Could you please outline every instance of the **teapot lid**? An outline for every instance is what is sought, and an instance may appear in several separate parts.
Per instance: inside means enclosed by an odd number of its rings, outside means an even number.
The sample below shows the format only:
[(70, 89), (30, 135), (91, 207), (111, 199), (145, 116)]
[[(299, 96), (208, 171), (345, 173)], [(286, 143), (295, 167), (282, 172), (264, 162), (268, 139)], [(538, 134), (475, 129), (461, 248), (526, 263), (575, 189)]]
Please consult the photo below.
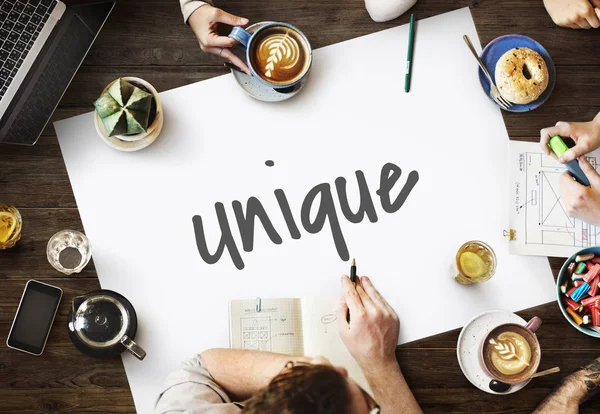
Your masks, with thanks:
[(79, 338), (86, 344), (92, 347), (99, 348), (103, 348), (112, 346), (120, 342), (121, 338), (125, 335), (129, 325), (129, 314), (122, 303), (114, 297), (103, 294), (99, 294), (88, 298), (81, 303), (74, 314), (73, 323), (74, 330)]

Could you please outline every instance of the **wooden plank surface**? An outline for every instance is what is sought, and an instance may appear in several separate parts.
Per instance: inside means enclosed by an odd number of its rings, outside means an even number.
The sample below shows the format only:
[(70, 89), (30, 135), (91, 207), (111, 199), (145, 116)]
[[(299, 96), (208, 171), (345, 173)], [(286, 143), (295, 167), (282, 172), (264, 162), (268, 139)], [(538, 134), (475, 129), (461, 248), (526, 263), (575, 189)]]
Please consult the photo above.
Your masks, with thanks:
[[(102, 361), (89, 358), (76, 351), (69, 340), (66, 328), (68, 311), (72, 297), (100, 287), (92, 261), (81, 274), (67, 277), (55, 271), (45, 259), (46, 242), (54, 232), (66, 228), (84, 230), (53, 129), (50, 123), (37, 145), (32, 147), (0, 146), (0, 201), (18, 205), (24, 220), (22, 239), (14, 249), (0, 252), (0, 413), (129, 413), (136, 412), (121, 359)], [(219, 58), (201, 52), (191, 31), (183, 22), (176, 0), (121, 0), (118, 4), (58, 107), (52, 120), (62, 119), (92, 110), (93, 102), (105, 85), (115, 78), (126, 75), (141, 76), (163, 91), (226, 73)], [(555, 27), (545, 12), (541, 0), (466, 1), (462, 0), (420, 0), (413, 10), (420, 19), (467, 6), (471, 8), (482, 45), (501, 35), (517, 32), (532, 37), (549, 49), (557, 68), (557, 83), (551, 99), (538, 110), (525, 114), (503, 114), (509, 135), (514, 139), (537, 140), (539, 129), (561, 120), (589, 120), (600, 110), (600, 31), (575, 31)], [(567, 324), (554, 302), (519, 313), (526, 319), (538, 314), (544, 321), (539, 336), (543, 351), (542, 368), (561, 366), (562, 373), (533, 380), (526, 389), (510, 396), (492, 396), (476, 390), (461, 373), (456, 357), (457, 330), (404, 345), (396, 351), (402, 368), (419, 402), (426, 412), (531, 412), (566, 374), (598, 356), (598, 341), (577, 332)], [(248, 17), (250, 21), (273, 20), (287, 21), (301, 28), (317, 48), (406, 23), (408, 14), (388, 23), (378, 24), (370, 21), (362, 0), (220, 0), (219, 6), (233, 13)], [(32, 277), (63, 287), (65, 294), (44, 354), (37, 358), (8, 349), (4, 343), (25, 282)], [(583, 405), (582, 412), (599, 412), (600, 398)], [(555, 274), (563, 261), (553, 257), (550, 262)]]

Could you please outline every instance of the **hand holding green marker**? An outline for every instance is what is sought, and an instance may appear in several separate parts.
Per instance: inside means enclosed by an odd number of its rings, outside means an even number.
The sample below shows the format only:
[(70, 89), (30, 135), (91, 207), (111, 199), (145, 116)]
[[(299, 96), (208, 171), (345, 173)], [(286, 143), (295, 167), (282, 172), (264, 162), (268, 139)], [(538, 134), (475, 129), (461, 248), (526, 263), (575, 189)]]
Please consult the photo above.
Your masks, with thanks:
[[(590, 186), (589, 181), (579, 165), (578, 161), (576, 159), (564, 164), (567, 169), (576, 181), (585, 186)], [(569, 149), (560, 136), (555, 135), (549, 141), (548, 145), (558, 158), (563, 154)]]

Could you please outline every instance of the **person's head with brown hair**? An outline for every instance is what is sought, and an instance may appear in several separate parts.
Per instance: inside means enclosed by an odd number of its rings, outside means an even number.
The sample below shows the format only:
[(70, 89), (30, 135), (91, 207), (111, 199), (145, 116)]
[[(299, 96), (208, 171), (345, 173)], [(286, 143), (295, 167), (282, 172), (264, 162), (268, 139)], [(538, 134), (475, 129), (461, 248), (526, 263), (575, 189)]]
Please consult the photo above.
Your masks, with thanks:
[(288, 362), (280, 374), (273, 378), (268, 386), (256, 394), (245, 403), (243, 413), (248, 414), (361, 414), (369, 413), (376, 405), (372, 398), (347, 376), (347, 372), (343, 367), (335, 368), (324, 358), (316, 358), (313, 364), (301, 364)]

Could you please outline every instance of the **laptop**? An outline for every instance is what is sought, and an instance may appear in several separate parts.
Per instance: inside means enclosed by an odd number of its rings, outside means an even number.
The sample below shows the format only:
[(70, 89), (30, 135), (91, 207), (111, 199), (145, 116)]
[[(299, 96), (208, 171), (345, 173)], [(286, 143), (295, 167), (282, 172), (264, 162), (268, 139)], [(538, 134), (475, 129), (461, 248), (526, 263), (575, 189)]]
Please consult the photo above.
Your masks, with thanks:
[(114, 6), (115, 1), (107, 1), (67, 6), (59, 0), (0, 0), (0, 143), (31, 145), (35, 144), (88, 51)]

